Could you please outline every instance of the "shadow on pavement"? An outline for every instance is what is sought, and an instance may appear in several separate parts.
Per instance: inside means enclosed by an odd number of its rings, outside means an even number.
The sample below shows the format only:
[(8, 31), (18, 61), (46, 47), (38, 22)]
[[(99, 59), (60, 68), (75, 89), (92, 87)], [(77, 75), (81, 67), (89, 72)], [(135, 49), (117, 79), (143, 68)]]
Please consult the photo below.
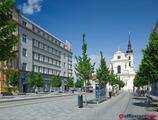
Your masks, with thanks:
[(134, 97), (131, 99), (142, 100), (147, 100), (147, 98), (145, 97)]
[(148, 103), (144, 102), (137, 102), (133, 103), (133, 105), (141, 107), (150, 107), (150, 105)]
[[(96, 99), (87, 100), (87, 103), (90, 104), (96, 104), (101, 103), (107, 100), (108, 99), (100, 99), (94, 98)], [(83, 103), (86, 103), (86, 101), (83, 101)]]

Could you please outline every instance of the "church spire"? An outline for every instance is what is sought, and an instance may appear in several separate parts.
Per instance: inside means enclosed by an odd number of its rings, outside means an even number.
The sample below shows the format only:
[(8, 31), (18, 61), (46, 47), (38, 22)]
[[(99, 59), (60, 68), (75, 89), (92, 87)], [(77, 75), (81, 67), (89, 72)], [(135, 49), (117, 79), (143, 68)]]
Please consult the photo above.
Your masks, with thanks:
[(129, 31), (129, 33), (128, 46), (128, 48), (126, 52), (127, 53), (133, 53), (133, 51), (131, 45), (131, 36)]

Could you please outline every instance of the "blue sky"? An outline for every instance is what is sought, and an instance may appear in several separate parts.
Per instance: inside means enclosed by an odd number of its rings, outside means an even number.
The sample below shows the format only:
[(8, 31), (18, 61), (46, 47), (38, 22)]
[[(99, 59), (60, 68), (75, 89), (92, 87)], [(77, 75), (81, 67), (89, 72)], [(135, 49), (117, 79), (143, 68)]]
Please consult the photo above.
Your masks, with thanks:
[(112, 55), (119, 47), (122, 51), (126, 51), (127, 47), (128, 39), (128, 33), (131, 32), (131, 39), (132, 47), (134, 51), (135, 65), (136, 70), (141, 60), (142, 54), (141, 50), (146, 46), (151, 31), (154, 25), (158, 19), (158, 0), (16, 0), (17, 4), (17, 7), (21, 9), (22, 13), (23, 14), (30, 19), (47, 30), (52, 33), (63, 41), (67, 40), (71, 41), (73, 47), (73, 51), (74, 55), (80, 55), (81, 53), (82, 37), (82, 33), (86, 33), (86, 38), (88, 45), (88, 54), (94, 61), (98, 62), (99, 51), (102, 50), (108, 62)]

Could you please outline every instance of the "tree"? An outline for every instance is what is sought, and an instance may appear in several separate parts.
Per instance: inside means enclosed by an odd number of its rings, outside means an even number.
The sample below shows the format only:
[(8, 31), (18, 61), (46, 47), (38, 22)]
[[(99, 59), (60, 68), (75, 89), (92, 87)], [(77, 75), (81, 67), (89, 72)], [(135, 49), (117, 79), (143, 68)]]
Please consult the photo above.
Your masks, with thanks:
[[(91, 60), (87, 55), (87, 44), (85, 38), (85, 34), (83, 34), (83, 38), (82, 51), (82, 56), (75, 56), (76, 59), (75, 70), (76, 75), (79, 79), (84, 81), (85, 89), (87, 86), (87, 81), (88, 83), (91, 77), (92, 77), (92, 73), (94, 73), (94, 65), (96, 64), (91, 64)], [(86, 105), (87, 103), (87, 98), (85, 93), (85, 96)], [(86, 88), (85, 91), (86, 93)]]
[(12, 70), (10, 74), (9, 73), (7, 81), (8, 85), (11, 85), (13, 87), (17, 87), (18, 86), (19, 74), (16, 70)]
[[(34, 91), (37, 87), (37, 90), (38, 90), (39, 87), (43, 87), (44, 83), (44, 81), (42, 75), (39, 73), (35, 73), (34, 71), (30, 71), (32, 72), (29, 72), (27, 80), (27, 84), (28, 83), (30, 87), (34, 87)], [(35, 90), (35, 92), (36, 92), (36, 91)], [(37, 92), (38, 92), (39, 91), (37, 91)]]
[(15, 6), (15, 0), (1, 0), (0, 3), (0, 61), (4, 61), (9, 59), (15, 57), (17, 52), (16, 50), (13, 50), (13, 47), (17, 44), (18, 40), (18, 36), (15, 34), (16, 30), (16, 22), (11, 18), (12, 14), (11, 12), (12, 10)]
[(119, 89), (124, 87), (125, 85), (125, 83), (121, 80), (118, 79), (117, 82), (118, 86), (119, 84)]
[(28, 73), (27, 80), (27, 84), (31, 87), (33, 87), (35, 84), (36, 77), (36, 73), (32, 70), (32, 71)]
[(94, 71), (94, 66), (95, 64), (92, 65), (91, 63), (91, 59), (87, 56), (87, 44), (85, 38), (85, 34), (83, 34), (83, 38), (82, 51), (82, 56), (78, 56), (77, 58), (75, 55), (76, 60), (75, 69), (76, 76), (80, 79), (84, 81), (86, 87), (86, 84), (92, 76), (92, 74)]
[(83, 81), (81, 80), (77, 80), (75, 84), (75, 87), (80, 88), (84, 87), (83, 86)]
[(60, 76), (58, 75), (54, 75), (52, 78), (52, 83), (51, 81), (52, 87), (57, 87), (57, 88), (61, 87), (62, 83), (60, 79)]
[(18, 71), (14, 70), (11, 70), (7, 75), (6, 73), (7, 77), (6, 84), (8, 88), (8, 91), (11, 92), (12, 90), (17, 93), (18, 91), (17, 92), (18, 88), (18, 85), (19, 81), (18, 83), (19, 79), (19, 75)]
[(134, 85), (138, 87), (143, 87), (144, 85), (148, 85), (148, 88), (150, 83), (154, 83), (158, 81), (158, 54), (157, 55), (158, 51), (158, 34), (154, 32), (152, 32), (150, 36), (149, 41), (145, 49), (143, 49), (143, 57), (141, 61), (141, 63), (139, 67), (139, 69), (135, 77), (134, 81)]
[(146, 80), (150, 82), (150, 83), (158, 81), (158, 61), (157, 63), (158, 59), (158, 34), (154, 32), (152, 32), (150, 36), (148, 45), (146, 47), (143, 51), (143, 58), (141, 64), (140, 69), (143, 74), (145, 79), (148, 79)]
[(43, 87), (44, 83), (44, 81), (42, 76), (40, 73), (36, 74), (35, 85), (35, 86), (39, 87)]
[(113, 69), (109, 74), (109, 83), (112, 87), (117, 84), (117, 76), (115, 75)]
[(101, 60), (100, 61), (100, 65), (98, 69), (96, 71), (96, 76), (99, 81), (99, 83), (103, 82), (104, 84), (108, 84), (107, 83), (109, 80), (109, 71), (106, 65), (106, 62), (104, 56), (103, 58), (103, 54), (101, 50), (100, 52)]
[(73, 77), (69, 77), (67, 80), (67, 86), (70, 87), (74, 87), (74, 80), (73, 82), (74, 78)]

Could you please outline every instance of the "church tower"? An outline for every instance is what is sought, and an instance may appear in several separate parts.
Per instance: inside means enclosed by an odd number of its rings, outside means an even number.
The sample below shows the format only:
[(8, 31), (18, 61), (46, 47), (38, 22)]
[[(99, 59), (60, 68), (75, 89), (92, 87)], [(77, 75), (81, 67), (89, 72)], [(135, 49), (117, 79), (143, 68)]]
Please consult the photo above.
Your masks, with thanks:
[(125, 83), (125, 85), (123, 89), (126, 90), (132, 90), (133, 88), (133, 81), (136, 73), (135, 73), (133, 61), (134, 61), (134, 56), (132, 47), (131, 42), (131, 37), (129, 32), (128, 45), (128, 47), (126, 52), (125, 53), (120, 50), (117, 50), (113, 55), (112, 59), (110, 60), (111, 68), (114, 72), (120, 79), (121, 80)]
[(133, 50), (131, 44), (131, 36), (129, 32), (128, 44), (128, 48), (126, 52), (126, 56), (128, 60), (128, 63), (125, 64), (127, 64), (127, 68), (133, 68)]

